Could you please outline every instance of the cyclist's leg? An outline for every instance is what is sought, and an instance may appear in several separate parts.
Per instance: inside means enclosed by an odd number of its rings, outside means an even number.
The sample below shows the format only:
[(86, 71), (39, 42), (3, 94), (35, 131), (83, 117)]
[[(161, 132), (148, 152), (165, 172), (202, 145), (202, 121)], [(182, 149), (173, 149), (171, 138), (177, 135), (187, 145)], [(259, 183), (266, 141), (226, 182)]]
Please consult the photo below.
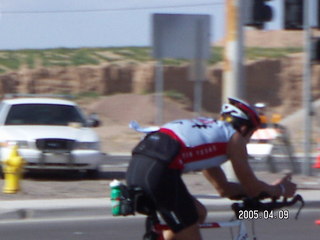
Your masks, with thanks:
[(156, 204), (158, 210), (165, 221), (172, 230), (173, 231), (166, 231), (164, 235), (166, 240), (178, 239), (192, 240), (190, 239), (196, 240), (201, 239), (199, 228), (200, 221), (204, 221), (206, 214), (206, 210), (204, 206), (190, 194), (181, 177), (180, 172), (174, 171), (168, 171), (166, 175), (164, 176), (162, 186), (165, 189), (159, 188), (163, 191), (159, 191), (156, 193), (165, 193), (157, 197), (158, 201)]
[(201, 239), (201, 235), (198, 226), (198, 224), (204, 223), (205, 219), (207, 215), (207, 211), (204, 205), (199, 201), (195, 198), (194, 197), (195, 206), (196, 206), (199, 218), (197, 223), (189, 227), (188, 227), (177, 234), (176, 235), (173, 231), (169, 230), (164, 231), (164, 236), (165, 240), (184, 239)]
[(164, 232), (164, 239), (167, 240), (199, 240), (203, 239), (201, 237), (200, 230), (198, 224), (194, 224), (182, 230), (177, 233), (175, 233), (172, 231), (168, 230)]
[(129, 186), (131, 185), (142, 187), (147, 194), (153, 201), (157, 209), (170, 228), (175, 232), (174, 236), (184, 236), (189, 234), (192, 238), (190, 239), (201, 239), (196, 237), (200, 235), (198, 227), (199, 214), (202, 220), (205, 215), (204, 207), (198, 202), (195, 203), (195, 199), (188, 191), (181, 177), (181, 172), (177, 170), (168, 169), (167, 165), (166, 165), (161, 162), (143, 155), (135, 155), (130, 163), (127, 173), (127, 182)]

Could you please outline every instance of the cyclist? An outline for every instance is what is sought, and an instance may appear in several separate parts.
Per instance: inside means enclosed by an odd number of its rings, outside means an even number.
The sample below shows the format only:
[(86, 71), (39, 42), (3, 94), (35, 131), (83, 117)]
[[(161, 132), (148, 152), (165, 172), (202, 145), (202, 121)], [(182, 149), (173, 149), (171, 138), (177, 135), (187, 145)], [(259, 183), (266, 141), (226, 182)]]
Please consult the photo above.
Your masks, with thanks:
[[(206, 118), (186, 119), (173, 121), (165, 124), (160, 129), (145, 136), (132, 151), (132, 158), (129, 165), (126, 178), (128, 186), (138, 186), (142, 188), (154, 203), (157, 210), (171, 229), (165, 233), (165, 240), (173, 239), (194, 240), (201, 239), (198, 223), (203, 222), (206, 216), (206, 208), (190, 194), (181, 176), (183, 172), (202, 170), (207, 179), (217, 190), (221, 196), (231, 198), (242, 195), (256, 196), (263, 192), (275, 197), (285, 196), (290, 197), (294, 195), (297, 186), (290, 181), (289, 175), (271, 184), (268, 184), (258, 179), (253, 172), (248, 163), (246, 145), (252, 134), (260, 125), (259, 117), (252, 107), (245, 102), (235, 98), (229, 98), (229, 103), (223, 104), (221, 112), (221, 120)], [(220, 165), (229, 159), (240, 183), (228, 181)]]

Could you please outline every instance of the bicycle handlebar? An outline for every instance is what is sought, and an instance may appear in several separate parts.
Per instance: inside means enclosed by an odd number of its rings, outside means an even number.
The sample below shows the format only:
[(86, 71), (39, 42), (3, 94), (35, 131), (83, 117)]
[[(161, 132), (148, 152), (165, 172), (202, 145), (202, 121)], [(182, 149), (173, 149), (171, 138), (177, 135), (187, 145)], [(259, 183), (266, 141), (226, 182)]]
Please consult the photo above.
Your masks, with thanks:
[(297, 219), (301, 210), (304, 206), (304, 201), (301, 195), (298, 194), (294, 196), (294, 197), (290, 199), (284, 198), (281, 200), (273, 198), (271, 201), (263, 202), (262, 202), (261, 198), (265, 198), (268, 196), (265, 194), (261, 194), (259, 197), (249, 198), (248, 197), (243, 199), (241, 203), (233, 203), (231, 207), (235, 214), (238, 219), (239, 215), (239, 211), (250, 210), (258, 210), (259, 212), (268, 211), (268, 212), (285, 207), (289, 207), (297, 203), (298, 201), (301, 204), (295, 217), (295, 219)]

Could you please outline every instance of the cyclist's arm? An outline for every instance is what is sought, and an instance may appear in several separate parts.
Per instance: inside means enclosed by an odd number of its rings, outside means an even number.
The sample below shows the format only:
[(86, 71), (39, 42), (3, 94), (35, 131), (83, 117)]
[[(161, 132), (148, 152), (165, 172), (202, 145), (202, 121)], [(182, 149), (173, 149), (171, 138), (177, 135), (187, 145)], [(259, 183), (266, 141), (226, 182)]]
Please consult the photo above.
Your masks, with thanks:
[(227, 197), (232, 199), (236, 199), (238, 197), (236, 196), (241, 196), (245, 195), (245, 192), (241, 184), (233, 182), (229, 182), (226, 177), (225, 174), (221, 168), (222, 167), (213, 167), (202, 171), (204, 175), (207, 179), (215, 188), (222, 197)]
[(282, 190), (279, 184), (275, 185), (271, 185), (259, 180), (255, 175), (249, 164), (248, 160), (248, 156), (246, 148), (247, 141), (240, 133), (236, 132), (232, 137), (228, 144), (227, 151), (228, 156), (232, 164), (235, 173), (240, 182), (243, 187), (246, 194), (251, 197), (258, 196), (260, 193), (265, 192), (271, 196), (278, 197), (282, 194)]

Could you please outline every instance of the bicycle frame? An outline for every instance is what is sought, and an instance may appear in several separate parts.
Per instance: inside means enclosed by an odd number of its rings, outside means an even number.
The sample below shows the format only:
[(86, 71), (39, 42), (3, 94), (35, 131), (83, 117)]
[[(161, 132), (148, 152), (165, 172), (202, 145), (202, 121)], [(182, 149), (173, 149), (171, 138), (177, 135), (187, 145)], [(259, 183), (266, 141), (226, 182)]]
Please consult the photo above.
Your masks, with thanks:
[(237, 236), (235, 236), (234, 240), (249, 240), (249, 236), (248, 235), (246, 226), (243, 220), (231, 220), (231, 221), (223, 222), (218, 222), (206, 223), (200, 224), (200, 227), (201, 229), (206, 228), (226, 228), (239, 227), (239, 232)]
[[(285, 198), (281, 199), (271, 198), (269, 201), (261, 202), (262, 199), (268, 197), (264, 192), (260, 196), (252, 198), (246, 197), (241, 197), (241, 202), (234, 203), (230, 206), (238, 220), (234, 220), (223, 222), (210, 222), (198, 225), (201, 228), (226, 228), (239, 227), (239, 232), (233, 240), (249, 240), (249, 235), (248, 235), (245, 222), (240, 218), (240, 212), (247, 211), (269, 212), (274, 210), (292, 206), (298, 202), (301, 204), (298, 210), (295, 218), (297, 219), (300, 212), (304, 205), (304, 202), (302, 196), (298, 194), (290, 199)], [(144, 235), (143, 240), (164, 240), (162, 231), (170, 229), (167, 225), (161, 224), (157, 214), (157, 212), (153, 203), (145, 194), (141, 188), (133, 188), (129, 189), (123, 184), (122, 195), (119, 199), (121, 203), (121, 211), (120, 215), (124, 216), (133, 215), (136, 213), (142, 214), (147, 216), (146, 221), (146, 232)], [(253, 226), (252, 228), (253, 240), (256, 240)]]
[[(232, 204), (232, 208), (235, 214), (241, 209), (252, 209), (252, 207), (261, 211), (269, 211), (273, 209), (279, 209), (285, 206), (291, 206), (298, 202), (302, 203), (297, 213), (295, 218), (297, 219), (301, 209), (303, 208), (304, 204), (303, 198), (299, 195), (295, 195), (289, 202), (285, 197), (282, 202), (278, 202), (274, 199), (270, 202), (262, 203), (257, 201), (259, 199), (249, 199), (249, 198), (241, 203), (236, 203)], [(166, 224), (161, 224), (156, 212), (153, 208), (152, 211), (147, 214), (146, 225), (146, 233), (144, 236), (143, 240), (164, 240), (163, 233), (164, 230), (168, 230), (169, 228)], [(239, 217), (237, 220), (233, 220), (224, 222), (210, 222), (201, 224), (198, 226), (202, 229), (207, 228), (223, 228), (227, 227), (230, 228), (235, 227), (239, 227), (239, 231), (237, 235), (232, 240), (250, 240), (244, 220), (240, 220)], [(252, 228), (252, 239), (256, 240), (256, 237), (254, 233), (254, 228)], [(256, 203), (253, 205), (251, 204)]]
[(206, 223), (200, 224), (200, 227), (201, 229), (206, 228), (226, 228), (239, 227), (239, 233), (235, 236), (234, 240), (249, 240), (249, 235), (248, 235), (246, 226), (244, 221), (240, 220), (230, 220), (232, 221), (222, 222), (218, 222)]
[[(237, 235), (232, 239), (235, 240), (249, 240), (249, 236), (247, 230), (245, 222), (242, 220), (230, 220), (232, 221), (216, 222), (207, 222), (199, 225), (200, 230), (201, 229), (222, 228), (229, 228), (238, 227), (239, 231)], [(145, 235), (143, 239), (144, 240), (164, 240), (163, 233), (163, 231), (168, 230), (170, 230), (168, 226), (160, 223), (158, 217), (154, 215), (155, 216), (148, 216), (146, 220), (147, 233)], [(256, 239), (255, 236), (254, 239)]]

